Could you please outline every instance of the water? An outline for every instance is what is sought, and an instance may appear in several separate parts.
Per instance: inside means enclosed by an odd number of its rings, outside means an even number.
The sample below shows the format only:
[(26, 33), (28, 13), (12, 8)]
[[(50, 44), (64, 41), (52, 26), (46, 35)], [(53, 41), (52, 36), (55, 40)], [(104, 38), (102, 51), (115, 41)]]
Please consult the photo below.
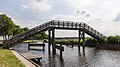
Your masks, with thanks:
[[(52, 52), (49, 56), (48, 53), (48, 49), (47, 51), (48, 47), (47, 48), (48, 44), (46, 42), (45, 51), (37, 50), (30, 50), (28, 51), (27, 48), (28, 44), (26, 43), (21, 43), (23, 44), (19, 44), (15, 46), (14, 47), (15, 50), (22, 52), (32, 52), (38, 55), (41, 55), (43, 58), (41, 62), (42, 63), (42, 67), (120, 67), (120, 51), (107, 50), (103, 50), (94, 48), (86, 47), (85, 51), (85, 55), (84, 56), (82, 50), (82, 46), (81, 45), (81, 50), (82, 51), (78, 52), (78, 48), (76, 47), (71, 48), (66, 46), (64, 46), (64, 50), (62, 60), (61, 60), (59, 55), (60, 53), (60, 52), (58, 49), (55, 56), (54, 54), (53, 56)], [(37, 48), (38, 50), (38, 47), (34, 47)], [(40, 47), (39, 49), (41, 49)]]

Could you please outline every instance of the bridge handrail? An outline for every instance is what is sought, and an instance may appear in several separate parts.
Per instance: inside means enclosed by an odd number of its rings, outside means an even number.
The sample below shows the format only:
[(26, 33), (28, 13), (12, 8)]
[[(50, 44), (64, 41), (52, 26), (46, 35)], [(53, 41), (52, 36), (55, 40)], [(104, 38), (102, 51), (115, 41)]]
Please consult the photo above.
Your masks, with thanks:
[[(10, 37), (9, 41), (12, 41), (18, 39), (22, 37), (23, 37), (27, 36), (25, 34), (29, 35), (28, 34), (30, 35), (31, 30), (33, 32), (37, 30), (37, 29), (41, 29), (41, 26), (46, 26), (42, 28), (44, 28), (48, 26), (50, 26), (51, 21), (50, 21), (48, 22), (47, 22), (41, 25), (35, 27), (29, 30), (19, 34), (15, 35), (11, 38)], [(7, 41), (8, 41), (9, 40), (7, 40)]]
[(102, 38), (106, 35), (104, 35), (102, 34), (91, 27), (87, 24), (85, 22), (85, 28), (96, 35)]
[(104, 36), (104, 35), (94, 29), (85, 23), (79, 22), (65, 21), (55, 20), (51, 20), (53, 21), (49, 21), (45, 23), (39, 25), (29, 30), (22, 33), (16, 35), (11, 38), (7, 41), (5, 42), (11, 42), (16, 41), (20, 39), (22, 39), (26, 37), (30, 37), (28, 36), (31, 35), (35, 33), (37, 33), (37, 32), (49, 27), (61, 27), (74, 28), (83, 29), (84, 28), (96, 36), (100, 37), (101, 38), (105, 37)]
[(69, 21), (61, 21), (55, 20), (52, 25), (55, 27), (66, 27), (71, 28), (69, 27), (74, 28), (74, 27), (77, 28), (83, 28), (85, 24), (85, 29), (86, 29), (97, 36), (100, 36), (98, 37), (103, 38), (105, 36), (99, 32), (85, 23), (78, 23), (80, 24)]

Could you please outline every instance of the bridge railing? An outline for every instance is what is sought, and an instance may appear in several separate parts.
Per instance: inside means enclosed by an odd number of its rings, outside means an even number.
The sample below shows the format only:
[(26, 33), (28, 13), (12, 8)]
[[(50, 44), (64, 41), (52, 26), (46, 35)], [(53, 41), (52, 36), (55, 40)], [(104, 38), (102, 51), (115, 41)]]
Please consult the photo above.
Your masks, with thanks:
[(98, 36), (102, 38), (105, 36), (91, 27), (89, 25), (85, 24), (85, 29), (89, 30), (89, 31), (97, 36)]
[(62, 21), (54, 20), (53, 22), (52, 20), (52, 25), (50, 26), (54, 27), (58, 27), (71, 28), (80, 28), (81, 29), (85, 27), (85, 29), (86, 29), (90, 32), (96, 36), (100, 37), (101, 38), (105, 37), (104, 36), (104, 35), (94, 29), (85, 23), (80, 22), (82, 23), (75, 22), (77, 23), (69, 21)]
[(22, 39), (26, 37), (29, 37), (29, 35), (33, 35), (39, 31), (46, 29), (44, 28), (53, 27), (57, 27), (70, 28), (78, 28), (83, 29), (84, 28), (96, 36), (100, 37), (101, 38), (105, 37), (104, 36), (104, 35), (94, 29), (85, 23), (79, 22), (63, 21), (53, 20), (54, 21), (50, 21), (37, 26), (25, 32), (18, 34), (14, 36), (10, 39), (7, 41), (5, 42), (12, 42)]
[(55, 20), (53, 21), (51, 26), (54, 27), (60, 27), (73, 28), (79, 28), (79, 23), (75, 22), (67, 21), (61, 21)]
[(47, 22), (41, 25), (35, 27), (29, 30), (22, 33), (18, 34), (14, 36), (5, 42), (12, 42), (16, 40), (23, 39), (23, 38), (35, 33), (41, 30), (46, 28), (47, 27), (51, 25), (51, 24), (50, 20), (49, 22)]

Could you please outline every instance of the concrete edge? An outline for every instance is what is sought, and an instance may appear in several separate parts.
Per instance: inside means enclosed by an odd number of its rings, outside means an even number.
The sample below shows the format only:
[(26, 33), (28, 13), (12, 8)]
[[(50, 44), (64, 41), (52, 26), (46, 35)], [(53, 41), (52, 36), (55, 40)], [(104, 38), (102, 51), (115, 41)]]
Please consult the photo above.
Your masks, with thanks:
[(20, 54), (13, 50), (11, 50), (16, 57), (27, 67), (36, 67), (36, 66), (26, 59), (20, 55)]

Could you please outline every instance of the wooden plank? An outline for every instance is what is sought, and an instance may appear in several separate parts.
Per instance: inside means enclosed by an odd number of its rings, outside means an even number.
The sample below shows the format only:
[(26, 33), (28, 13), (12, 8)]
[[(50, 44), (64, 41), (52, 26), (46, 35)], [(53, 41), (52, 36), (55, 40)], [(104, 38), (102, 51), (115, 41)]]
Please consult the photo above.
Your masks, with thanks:
[(44, 49), (45, 45), (43, 42), (43, 44), (37, 43), (28, 43), (28, 50), (30, 50), (30, 46), (43, 46), (43, 50), (45, 50), (45, 47)]
[(57, 45), (55, 45), (55, 49), (56, 48), (60, 50), (64, 51), (64, 47), (61, 46), (61, 47)]
[(42, 57), (37, 55), (32, 55), (30, 56), (26, 56), (30, 59), (42, 59)]
[(37, 55), (32, 53), (22, 53), (23, 56), (29, 59), (42, 59), (42, 56)]
[(36, 43), (29, 43), (29, 46), (45, 46), (44, 42), (43, 44), (37, 43)]

